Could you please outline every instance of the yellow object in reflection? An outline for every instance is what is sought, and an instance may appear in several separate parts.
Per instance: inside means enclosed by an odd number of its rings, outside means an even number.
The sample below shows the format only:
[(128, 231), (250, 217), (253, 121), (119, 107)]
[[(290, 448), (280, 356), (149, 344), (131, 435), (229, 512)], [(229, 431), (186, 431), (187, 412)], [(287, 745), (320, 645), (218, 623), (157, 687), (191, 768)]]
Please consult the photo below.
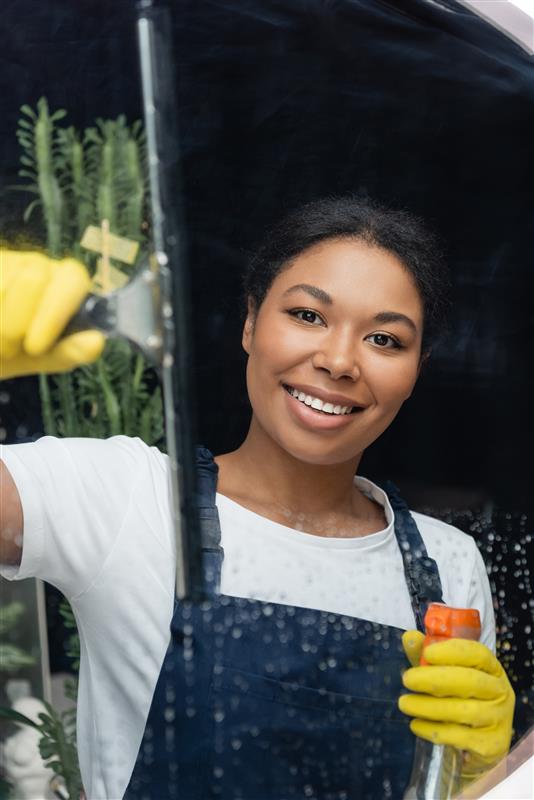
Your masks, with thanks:
[[(137, 257), (139, 249), (139, 242), (112, 233), (108, 233), (108, 241), (109, 257), (131, 266)], [(87, 227), (80, 243), (82, 247), (97, 253), (102, 253), (105, 249), (103, 241), (105, 237), (102, 227), (97, 227), (92, 225)]]
[(44, 372), (62, 372), (93, 361), (102, 353), (105, 341), (104, 335), (97, 331), (85, 331), (60, 339), (61, 333), (91, 288), (91, 280), (84, 266), (74, 259), (54, 260), (40, 253), (29, 251), (14, 251), (2, 247), (0, 251), (0, 379)]
[(490, 650), (480, 642), (463, 639), (454, 639), (430, 645), (423, 650), (428, 666), (418, 666), (424, 639), (423, 633), (408, 630), (403, 636), (403, 646), (412, 667), (403, 674), (403, 685), (413, 693), (401, 696), (398, 705), (402, 712), (413, 717), (410, 727), (414, 734), (435, 744), (449, 745), (466, 752), (462, 775), (463, 779), (471, 779), (493, 766), (507, 754), (511, 740), (515, 695), (502, 666)]
[(107, 265), (107, 269), (104, 273), (103, 267), (103, 259), (98, 259), (97, 264), (97, 270), (93, 279), (93, 292), (97, 294), (106, 294), (121, 288), (128, 283), (129, 279), (126, 274), (111, 264)]

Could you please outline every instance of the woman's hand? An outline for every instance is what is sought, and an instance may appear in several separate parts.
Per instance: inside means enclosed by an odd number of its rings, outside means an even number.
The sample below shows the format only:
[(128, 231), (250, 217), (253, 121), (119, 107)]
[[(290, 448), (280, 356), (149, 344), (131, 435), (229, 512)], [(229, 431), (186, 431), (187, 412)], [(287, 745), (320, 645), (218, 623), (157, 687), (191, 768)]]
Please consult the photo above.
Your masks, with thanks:
[(412, 666), (403, 675), (403, 685), (416, 694), (401, 695), (398, 706), (402, 712), (415, 718), (409, 725), (414, 734), (435, 744), (450, 745), (466, 753), (462, 774), (465, 779), (471, 779), (492, 767), (507, 754), (511, 740), (515, 695), (502, 666), (490, 650), (479, 642), (463, 639), (452, 639), (427, 646), (423, 652), (428, 665), (418, 666), (423, 646), (424, 635), (417, 631), (407, 631), (403, 636), (403, 646)]
[(73, 259), (53, 260), (40, 253), (28, 251), (14, 251), (2, 248), (0, 252), (0, 379), (43, 372), (62, 372), (93, 361), (101, 355), (105, 341), (104, 337), (99, 331), (85, 331), (59, 339), (63, 330), (91, 288), (91, 280), (84, 266)]

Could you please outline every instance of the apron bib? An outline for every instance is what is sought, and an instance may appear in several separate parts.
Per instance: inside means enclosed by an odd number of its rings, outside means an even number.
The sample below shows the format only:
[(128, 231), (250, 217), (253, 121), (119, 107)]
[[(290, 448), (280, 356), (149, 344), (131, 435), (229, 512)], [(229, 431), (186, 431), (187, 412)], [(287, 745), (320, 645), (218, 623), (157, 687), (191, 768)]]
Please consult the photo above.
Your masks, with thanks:
[[(155, 691), (138, 757), (125, 797), (129, 800), (378, 800), (402, 797), (412, 766), (414, 743), (407, 718), (396, 707), (403, 690), (401, 675), (408, 665), (401, 643), (402, 629), (338, 614), (222, 595), (218, 591), (223, 556), (215, 498), (218, 469), (209, 450), (197, 449), (199, 515), (201, 519), (205, 582), (208, 598), (203, 604), (176, 603), (171, 626), (171, 640)], [(429, 558), (413, 517), (391, 484), (384, 485), (395, 514), (395, 532), (403, 558), (406, 580), (418, 628), (422, 630), (425, 611), (429, 602), (443, 602), (437, 563)]]

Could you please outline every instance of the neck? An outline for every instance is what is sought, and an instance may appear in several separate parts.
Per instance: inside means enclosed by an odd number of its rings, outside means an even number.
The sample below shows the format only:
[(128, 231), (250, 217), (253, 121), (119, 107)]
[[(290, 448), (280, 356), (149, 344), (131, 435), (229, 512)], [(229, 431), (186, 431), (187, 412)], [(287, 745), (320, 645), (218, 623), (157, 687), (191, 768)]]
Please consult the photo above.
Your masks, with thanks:
[(278, 445), (261, 427), (254, 416), (246, 438), (238, 449), (226, 457), (231, 460), (234, 474), (239, 485), (238, 494), (246, 495), (266, 504), (280, 505), (297, 512), (305, 509), (308, 514), (319, 514), (331, 511), (354, 511), (354, 488), (353, 479), (361, 458), (361, 453), (350, 460), (339, 464), (327, 465), (310, 464), (297, 459)]

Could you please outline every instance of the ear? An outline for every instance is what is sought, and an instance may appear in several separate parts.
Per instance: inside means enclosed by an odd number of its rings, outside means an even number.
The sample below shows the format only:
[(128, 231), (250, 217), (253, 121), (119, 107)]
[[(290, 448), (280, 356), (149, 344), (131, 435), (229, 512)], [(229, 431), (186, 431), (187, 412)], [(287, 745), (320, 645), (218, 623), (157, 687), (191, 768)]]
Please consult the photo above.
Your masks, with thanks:
[(251, 345), (253, 336), (256, 317), (256, 311), (252, 299), (248, 298), (248, 313), (244, 324), (242, 338), (242, 347), (247, 354), (250, 354)]

